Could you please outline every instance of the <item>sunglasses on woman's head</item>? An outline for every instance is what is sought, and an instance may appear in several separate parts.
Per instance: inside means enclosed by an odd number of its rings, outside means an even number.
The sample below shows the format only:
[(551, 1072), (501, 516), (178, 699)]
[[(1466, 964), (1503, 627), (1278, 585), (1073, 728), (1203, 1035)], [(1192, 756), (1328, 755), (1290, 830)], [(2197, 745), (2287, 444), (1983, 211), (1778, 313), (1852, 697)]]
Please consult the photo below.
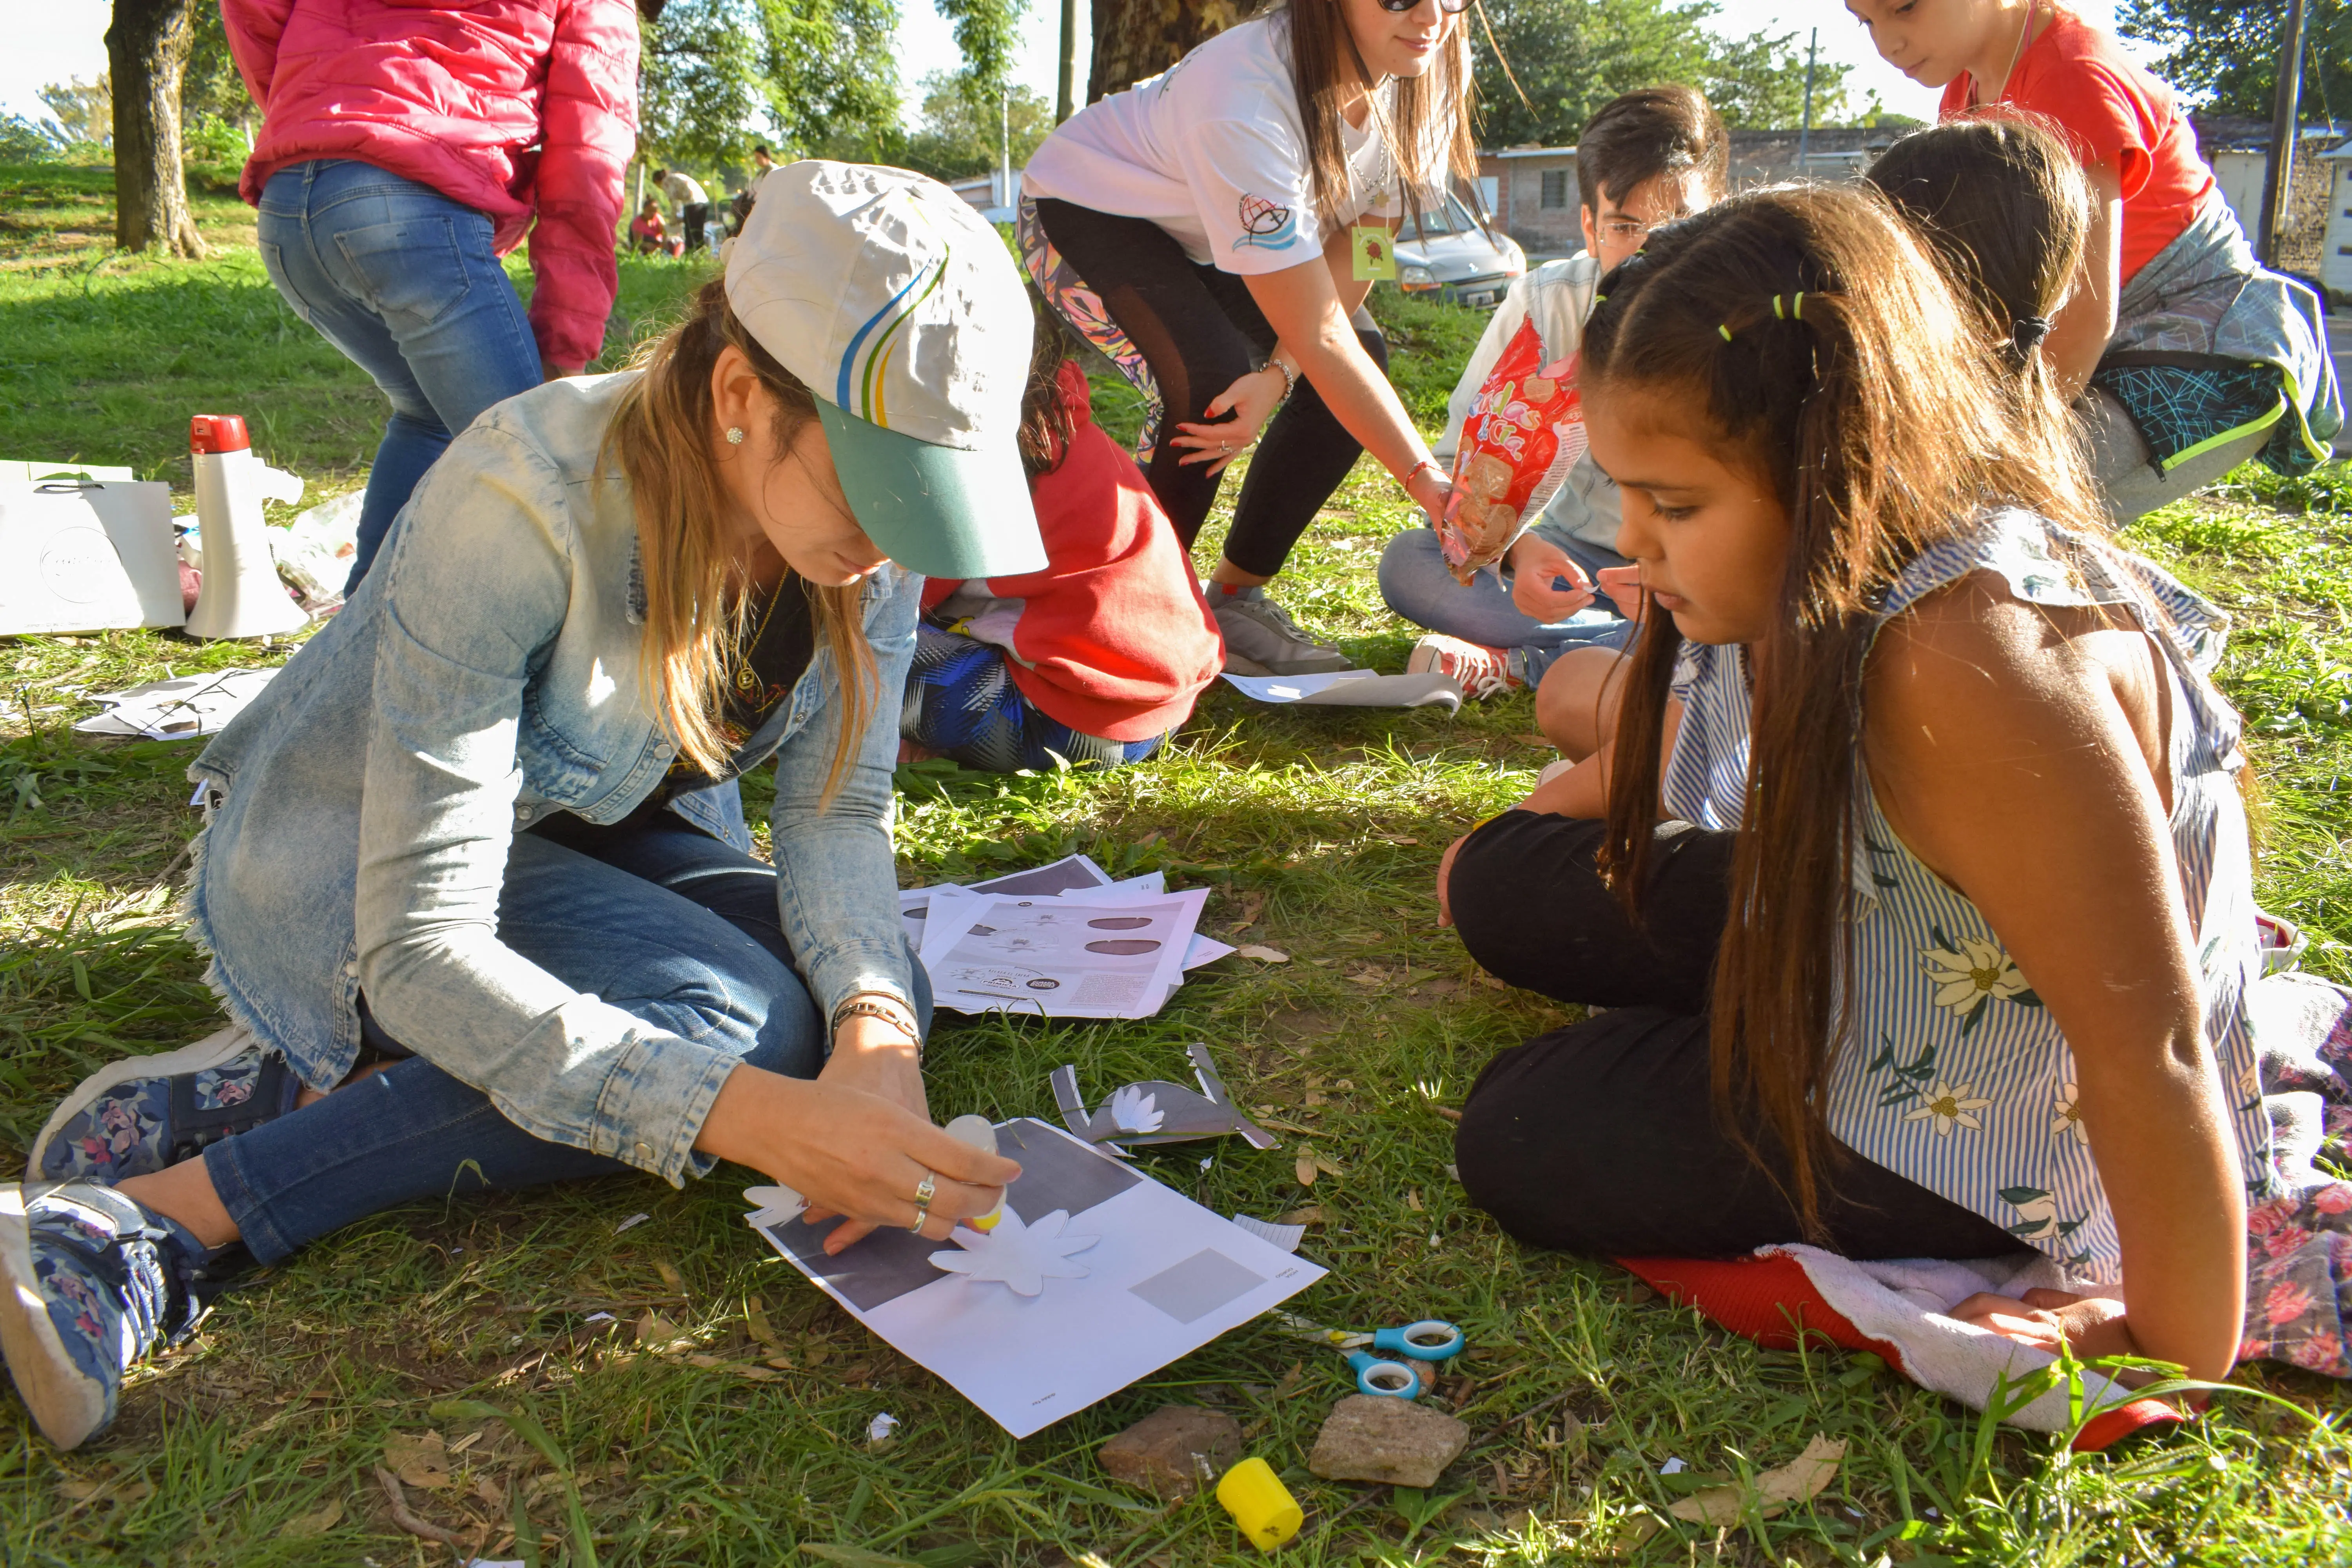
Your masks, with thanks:
[[(1402, 14), (1413, 10), (1421, 4), (1423, 0), (1377, 0), (1381, 8), (1387, 12)], [(1467, 8), (1470, 0), (1437, 0), (1440, 10), (1448, 15), (1459, 15)]]

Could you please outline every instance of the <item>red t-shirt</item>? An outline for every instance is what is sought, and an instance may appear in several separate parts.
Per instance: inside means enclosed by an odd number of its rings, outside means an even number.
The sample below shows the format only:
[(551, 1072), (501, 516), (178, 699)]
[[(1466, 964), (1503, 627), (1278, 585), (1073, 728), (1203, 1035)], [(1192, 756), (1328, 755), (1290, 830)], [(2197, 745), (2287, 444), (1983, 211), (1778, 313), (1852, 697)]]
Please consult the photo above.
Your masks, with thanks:
[[(1076, 430), (1059, 466), (1032, 482), (1032, 499), (1049, 563), (1042, 571), (986, 580), (982, 589), (992, 597), (1024, 601), (1013, 632), (1009, 675), (1023, 695), (1048, 716), (1079, 732), (1123, 742), (1162, 734), (1183, 721), (1223, 665), (1223, 641), (1171, 524), (1134, 459), (1092, 422), (1088, 384), (1076, 363), (1063, 364), (1058, 385)], [(962, 584), (953, 580), (930, 579), (922, 592), (923, 608), (933, 608)]]
[[(2107, 162), (2119, 173), (2122, 196), (2120, 276), (2125, 282), (2186, 228), (2215, 185), (2212, 173), (2198, 153), (2193, 128), (2179, 110), (2170, 88), (2127, 58), (2115, 38), (2059, 8), (2047, 27), (2022, 50), (2000, 103), (2044, 117), (2064, 130), (2084, 165)], [(1944, 89), (1939, 117), (1958, 119), (1971, 111), (1974, 83), (1965, 71)]]

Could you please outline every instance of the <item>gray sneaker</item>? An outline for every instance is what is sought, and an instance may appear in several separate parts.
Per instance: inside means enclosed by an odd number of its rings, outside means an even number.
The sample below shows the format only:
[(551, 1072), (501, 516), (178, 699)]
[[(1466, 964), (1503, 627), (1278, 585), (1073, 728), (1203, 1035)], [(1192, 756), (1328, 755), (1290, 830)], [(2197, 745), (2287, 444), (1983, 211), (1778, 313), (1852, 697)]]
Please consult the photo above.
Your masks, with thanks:
[(1267, 595), (1262, 586), (1253, 586), (1230, 595), (1212, 584), (1205, 591), (1224, 642), (1226, 671), (1240, 674), (1289, 676), (1339, 671), (1354, 668), (1351, 660), (1335, 647), (1310, 639), (1280, 604)]

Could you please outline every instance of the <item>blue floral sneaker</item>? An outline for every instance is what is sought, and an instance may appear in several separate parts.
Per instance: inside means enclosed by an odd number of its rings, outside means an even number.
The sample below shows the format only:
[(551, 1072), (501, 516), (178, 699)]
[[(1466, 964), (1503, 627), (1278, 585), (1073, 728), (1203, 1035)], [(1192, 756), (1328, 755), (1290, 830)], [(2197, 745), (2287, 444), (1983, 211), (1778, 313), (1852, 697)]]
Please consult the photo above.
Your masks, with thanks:
[(209, 1257), (187, 1230), (111, 1188), (77, 1182), (56, 1187), (0, 1186), (0, 1342), (13, 1382), (44, 1435), (59, 1448), (72, 1449), (112, 1423), (124, 1372), (153, 1348), (185, 1336), (203, 1313), (195, 1288)]
[(176, 1051), (120, 1060), (91, 1075), (65, 1098), (33, 1143), (26, 1174), (27, 1183), (89, 1180), (111, 1184), (163, 1169), (196, 1154), (215, 1142), (280, 1116), (293, 1108), (301, 1085), (280, 1054), (262, 1047), (242, 1026), (231, 1026)]

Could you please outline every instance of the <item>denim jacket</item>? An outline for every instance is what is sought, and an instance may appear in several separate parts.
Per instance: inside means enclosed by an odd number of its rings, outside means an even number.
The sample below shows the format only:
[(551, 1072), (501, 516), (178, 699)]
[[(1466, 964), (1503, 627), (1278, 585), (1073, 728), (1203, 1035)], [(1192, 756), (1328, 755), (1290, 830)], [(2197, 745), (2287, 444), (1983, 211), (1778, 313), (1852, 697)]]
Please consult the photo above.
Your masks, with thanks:
[[(616, 466), (597, 468), (604, 432), (628, 375), (557, 381), (492, 408), (456, 439), (420, 485), (362, 587), (191, 767), (212, 807), (189, 893), (190, 923), (229, 1013), (321, 1089), (345, 1076), (359, 1051), (358, 995), (389, 1034), (467, 1084), (535, 1136), (619, 1159), (672, 1181), (710, 1166), (691, 1146), (735, 1058), (572, 990), (499, 942), (496, 915), (511, 835), (560, 810), (604, 825), (625, 817), (662, 780), (675, 752), (639, 694), (643, 602), (632, 499)], [(782, 930), (821, 1012), (860, 990), (911, 998), (911, 973), (896, 910), (891, 780), (921, 579), (888, 566), (868, 581), (862, 603), (879, 685), (864, 738), (829, 810), (818, 806), (838, 734), (837, 678), (824, 638), (789, 699), (737, 755), (744, 768), (776, 755), (772, 841)], [(735, 783), (681, 796), (672, 809), (742, 849), (751, 847)]]

